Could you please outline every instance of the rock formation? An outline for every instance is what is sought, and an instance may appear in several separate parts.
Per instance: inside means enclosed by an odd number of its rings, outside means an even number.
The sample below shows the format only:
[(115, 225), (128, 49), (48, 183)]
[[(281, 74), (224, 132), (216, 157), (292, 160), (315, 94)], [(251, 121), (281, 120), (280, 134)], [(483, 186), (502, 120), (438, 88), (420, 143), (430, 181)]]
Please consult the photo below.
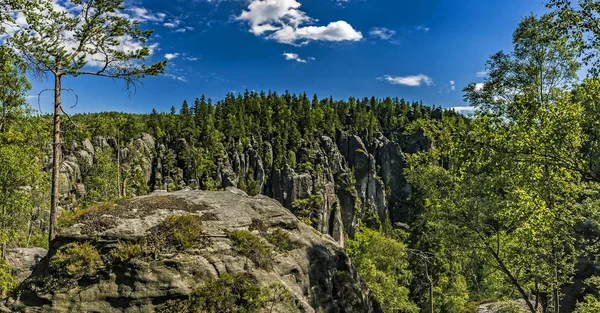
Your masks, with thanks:
[[(265, 142), (259, 150), (258, 144), (245, 147), (241, 152), (238, 147), (231, 147), (219, 162), (215, 178), (222, 187), (240, 187), (241, 181), (251, 179), (257, 182), (259, 192), (277, 200), (288, 209), (294, 211), (296, 201), (318, 196), (320, 205), (315, 213), (316, 221), (313, 226), (321, 232), (331, 236), (341, 245), (357, 231), (358, 219), (374, 221), (382, 223), (389, 221), (394, 225), (405, 223), (410, 219), (408, 200), (412, 191), (403, 175), (404, 159), (403, 151), (419, 151), (429, 146), (422, 133), (402, 140), (403, 144), (391, 141), (377, 133), (371, 139), (339, 132), (335, 139), (327, 136), (322, 136), (313, 142), (303, 142), (297, 149), (297, 163), (304, 166), (276, 168), (273, 163), (272, 148)], [(73, 143), (64, 151), (65, 155), (61, 171), (62, 208), (72, 209), (73, 199), (86, 197), (83, 169), (93, 164), (96, 151), (109, 147), (116, 150), (119, 145), (120, 164), (123, 171), (139, 173), (145, 183), (155, 190), (165, 189), (164, 178), (169, 177), (177, 188), (183, 188), (187, 183), (193, 187), (194, 165), (183, 157), (184, 151), (189, 148), (185, 140), (179, 140), (171, 150), (174, 154), (169, 156), (170, 149), (145, 132), (133, 140), (119, 143), (112, 137), (98, 137)], [(121, 186), (134, 183), (130, 181), (123, 181)], [(46, 164), (51, 164), (51, 158), (46, 158)], [(169, 161), (169, 157), (175, 157), (175, 161)]]
[(257, 312), (263, 312), (258, 304), (273, 308), (264, 312), (381, 312), (379, 305), (359, 277), (341, 247), (330, 236), (322, 234), (302, 223), (288, 210), (272, 199), (262, 195), (250, 197), (238, 189), (230, 188), (220, 192), (193, 191), (163, 192), (121, 201), (113, 205), (100, 205), (91, 209), (73, 225), (63, 230), (53, 242), (47, 257), (43, 259), (29, 278), (22, 283), (3, 309), (15, 312), (170, 312), (202, 305), (225, 305), (233, 303), (206, 296), (209, 292), (216, 292), (225, 299), (228, 291), (217, 286), (244, 279), (232, 292), (251, 292), (259, 290), (267, 295), (260, 304), (247, 303), (237, 297), (234, 305), (257, 305)]

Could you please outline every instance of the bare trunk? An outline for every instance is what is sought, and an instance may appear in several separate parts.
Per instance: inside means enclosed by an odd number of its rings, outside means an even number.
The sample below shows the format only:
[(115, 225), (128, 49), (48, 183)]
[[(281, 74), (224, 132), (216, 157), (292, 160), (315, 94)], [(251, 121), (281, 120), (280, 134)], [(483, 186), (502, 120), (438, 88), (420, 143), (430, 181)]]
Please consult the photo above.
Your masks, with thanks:
[(56, 236), (58, 229), (57, 223), (58, 213), (59, 190), (60, 180), (61, 152), (61, 146), (60, 131), (61, 121), (60, 117), (61, 109), (61, 75), (59, 70), (55, 75), (54, 98), (54, 123), (53, 146), (53, 159), (52, 182), (52, 189), (50, 213), (49, 238), (51, 242)]
[(554, 305), (554, 313), (559, 313), (560, 311), (560, 304), (559, 299), (560, 299), (559, 295), (559, 291), (557, 287), (554, 291), (553, 297)]
[(121, 198), (121, 186), (120, 159), (120, 147), (119, 134), (120, 132), (118, 128), (117, 133), (117, 184), (118, 198)]
[(6, 105), (5, 101), (2, 101), (2, 121), (0, 131), (3, 133), (7, 132), (6, 131), (6, 119), (7, 121), (6, 114)]
[(509, 279), (513, 285), (513, 286), (517, 288), (518, 292), (520, 293), (522, 297), (525, 301), (527, 306), (531, 313), (537, 313), (527, 294), (518, 281), (512, 274), (506, 266), (498, 254), (491, 248), (488, 245), (487, 247), (498, 264), (501, 270)]
[(429, 287), (429, 299), (430, 313), (434, 313), (434, 309), (433, 290), (433, 281), (429, 273), (428, 268), (427, 261), (425, 261), (425, 271), (426, 277), (428, 281)]

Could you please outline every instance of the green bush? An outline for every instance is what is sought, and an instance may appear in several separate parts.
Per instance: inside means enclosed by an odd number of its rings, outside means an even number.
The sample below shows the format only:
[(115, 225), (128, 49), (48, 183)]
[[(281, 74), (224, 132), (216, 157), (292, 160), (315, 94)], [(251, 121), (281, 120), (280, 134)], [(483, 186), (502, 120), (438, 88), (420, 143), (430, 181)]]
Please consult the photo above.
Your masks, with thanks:
[(158, 225), (150, 230), (150, 235), (140, 242), (144, 255), (148, 255), (155, 258), (165, 253), (172, 253), (176, 251), (184, 251), (190, 249), (199, 249), (204, 247), (208, 241), (203, 232), (202, 222), (203, 218), (197, 215), (189, 214), (183, 215), (171, 215)]
[(160, 313), (194, 313), (198, 312), (207, 313), (252, 313), (265, 312), (266, 308), (268, 312), (272, 312), (275, 306), (285, 307), (287, 312), (298, 312), (298, 309), (292, 298), (291, 294), (281, 283), (274, 283), (264, 287), (260, 288), (256, 279), (245, 272), (235, 275), (224, 273), (218, 278), (208, 281), (193, 291), (188, 300), (180, 301), (171, 301), (167, 303), (166, 307), (157, 311)]
[(418, 312), (418, 307), (410, 300), (408, 287), (410, 284), (411, 274), (408, 268), (409, 262), (406, 247), (403, 243), (388, 237), (378, 231), (365, 228), (361, 228), (361, 232), (357, 233), (354, 238), (347, 243), (346, 252), (348, 256), (352, 261), (358, 272), (380, 303), (384, 312), (400, 312), (413, 313)]
[(206, 243), (206, 239), (203, 234), (202, 225), (202, 218), (197, 215), (188, 214), (184, 215), (173, 215), (168, 217), (162, 224), (168, 231), (167, 238), (173, 243), (185, 250), (193, 248), (202, 248)]
[(575, 313), (600, 313), (600, 302), (598, 298), (593, 296), (594, 295), (586, 295), (584, 301), (578, 302), (576, 308)]
[(291, 241), (289, 233), (281, 228), (277, 227), (279, 228), (274, 229), (271, 233), (266, 235), (266, 240), (277, 248), (281, 252), (288, 252), (291, 248)]
[(308, 198), (295, 200), (292, 204), (294, 209), (294, 213), (298, 218), (302, 222), (307, 225), (311, 226), (317, 223), (319, 219), (318, 217), (318, 213), (324, 205), (324, 200), (321, 196), (312, 194)]
[(240, 174), (239, 189), (245, 192), (250, 196), (255, 196), (261, 193), (261, 182), (253, 178), (254, 177), (254, 173), (255, 172), (251, 171), (248, 173), (242, 172), (242, 174)]
[(0, 258), (0, 299), (4, 293), (5, 295), (13, 290), (17, 285), (14, 275), (14, 271), (6, 262), (6, 261)]
[(30, 236), (28, 247), (37, 247), (47, 249), (49, 248), (48, 235), (47, 233), (37, 232), (36, 232)]
[(142, 245), (138, 243), (125, 243), (119, 241), (116, 248), (111, 251), (111, 255), (116, 258), (120, 260), (121, 262), (125, 262), (142, 255), (143, 251)]
[(75, 224), (79, 221), (87, 216), (92, 215), (101, 215), (107, 213), (115, 207), (115, 202), (109, 201), (92, 205), (87, 208), (78, 208), (73, 211), (68, 211), (66, 210), (62, 212), (58, 220), (59, 229), (63, 229), (71, 226)]
[(206, 283), (195, 291), (190, 298), (190, 306), (197, 312), (217, 313), (236, 312), (257, 312), (263, 305), (265, 298), (262, 294), (257, 282), (247, 274), (240, 274), (233, 276), (226, 273), (219, 278)]
[(100, 255), (96, 248), (89, 243), (85, 242), (86, 243), (70, 243), (58, 250), (55, 255), (51, 258), (50, 263), (52, 268), (59, 272), (74, 278), (78, 278), (96, 271), (100, 267), (101, 263)]
[(252, 261), (258, 266), (265, 269), (270, 269), (272, 266), (272, 260), (273, 254), (269, 246), (258, 237), (251, 232), (246, 230), (234, 230), (234, 231), (227, 232), (228, 239), (232, 240), (234, 249), (240, 254), (246, 257)]

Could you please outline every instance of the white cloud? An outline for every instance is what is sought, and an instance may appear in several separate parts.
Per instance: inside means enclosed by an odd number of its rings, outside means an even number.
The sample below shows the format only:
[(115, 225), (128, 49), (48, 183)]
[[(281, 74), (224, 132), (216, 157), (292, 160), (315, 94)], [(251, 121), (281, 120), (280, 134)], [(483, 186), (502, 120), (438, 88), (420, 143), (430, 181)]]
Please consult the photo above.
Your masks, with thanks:
[(455, 111), (456, 112), (466, 114), (472, 113), (476, 110), (474, 107), (468, 106), (458, 106), (454, 107), (451, 107), (450, 109)]
[[(284, 52), (283, 55), (287, 61), (288, 60), (299, 62), (302, 63), (307, 63), (307, 60), (305, 59), (300, 58), (299, 54), (293, 53)], [(311, 60), (315, 60), (315, 58), (313, 57), (309, 57), (306, 59)]]
[[(79, 41), (76, 37), (76, 34), (82, 26), (84, 18), (83, 16), (84, 4), (73, 4), (73, 2), (64, 0), (42, 0), (42, 7), (50, 7), (53, 12), (63, 13), (79, 21), (76, 31), (63, 31), (61, 34), (61, 41), (57, 48), (67, 52), (77, 50)], [(142, 7), (134, 6), (130, 6), (113, 14), (107, 14), (107, 17), (113, 15), (129, 19), (135, 20), (141, 23), (161, 22), (165, 20), (166, 14), (160, 12), (156, 13), (148, 10)], [(27, 32), (33, 36), (37, 36), (41, 41), (47, 44), (53, 44), (54, 38), (41, 38), (35, 28), (28, 25), (24, 15), (19, 12), (14, 15), (14, 22), (7, 27), (7, 32), (4, 36), (0, 35), (0, 42), (20, 31)], [(142, 49), (144, 46), (141, 42), (131, 36), (125, 35), (117, 38), (116, 43), (110, 47), (112, 50), (129, 53)], [(106, 65), (106, 60), (105, 55), (97, 51), (93, 45), (89, 44), (85, 47), (88, 49), (85, 60), (90, 67), (102, 67)], [(158, 47), (157, 43), (146, 44), (150, 51), (151, 56)], [(38, 12), (43, 16), (47, 16), (50, 13), (46, 10)], [(42, 19), (41, 24), (46, 23)]]
[(305, 44), (312, 40), (317, 41), (329, 41), (333, 42), (348, 41), (357, 41), (362, 39), (362, 34), (354, 30), (351, 25), (344, 21), (336, 21), (338, 22), (333, 22), (326, 26), (310, 26), (298, 28), (294, 28), (288, 25), (285, 26), (268, 37), (281, 43), (292, 44), (297, 44), (298, 41), (303, 41), (299, 44)]
[(175, 20), (173, 21), (164, 23), (163, 26), (167, 27), (168, 28), (174, 28), (178, 27), (181, 23), (181, 21), (179, 20)]
[(180, 33), (184, 33), (188, 31), (193, 31), (194, 29), (194, 27), (188, 26), (185, 27), (176, 29), (175, 32)]
[(183, 82), (187, 83), (189, 81), (183, 76), (181, 76), (168, 73), (164, 73), (166, 74), (162, 74), (166, 77)]
[(163, 56), (168, 60), (174, 59), (180, 56), (180, 53), (168, 53)]
[(452, 80), (448, 83), (450, 83), (450, 87), (452, 91), (456, 90), (456, 88), (455, 81)]
[(482, 78), (480, 77), (484, 77), (488, 75), (488, 72), (485, 70), (479, 72), (478, 73), (477, 71), (476, 76)]
[(396, 31), (383, 27), (375, 27), (370, 30), (369, 34), (371, 37), (375, 37), (380, 39), (383, 40), (388, 40), (395, 36), (396, 35)]
[(248, 7), (235, 19), (248, 22), (250, 26), (250, 32), (258, 36), (264, 36), (282, 43), (295, 45), (308, 43), (310, 41), (331, 41), (335, 42), (344, 41), (357, 41), (362, 39), (362, 33), (355, 30), (351, 25), (344, 21), (331, 22), (326, 26), (302, 26), (308, 23), (317, 22), (300, 9), (301, 5), (297, 0), (250, 0)]
[(418, 31), (422, 31), (426, 33), (428, 33), (431, 29), (429, 27), (421, 26), (417, 26), (415, 29)]
[(407, 86), (416, 87), (420, 86), (423, 84), (429, 86), (433, 84), (433, 80), (429, 76), (422, 74), (407, 76), (395, 76), (387, 75), (378, 78), (378, 80), (385, 81), (391, 84), (403, 85)]
[(195, 57), (186, 57), (185, 60), (192, 61), (196, 61), (200, 59), (201, 58)]
[(475, 85), (475, 89), (473, 90), (478, 91), (482, 91), (484, 87), (485, 84), (483, 83), (478, 83), (476, 84)]
[(161, 12), (153, 13), (155, 12), (150, 11), (145, 8), (141, 7), (132, 7), (127, 9), (126, 9), (129, 18), (136, 20), (142, 23), (145, 22), (162, 22), (165, 20), (166, 14)]

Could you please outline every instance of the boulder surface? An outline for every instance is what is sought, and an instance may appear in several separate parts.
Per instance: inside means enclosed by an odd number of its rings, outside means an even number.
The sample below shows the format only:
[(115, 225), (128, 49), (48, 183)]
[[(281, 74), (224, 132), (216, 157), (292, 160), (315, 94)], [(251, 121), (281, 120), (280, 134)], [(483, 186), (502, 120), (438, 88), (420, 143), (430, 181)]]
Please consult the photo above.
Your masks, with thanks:
[[(101, 312), (106, 313), (129, 312), (194, 312), (200, 305), (254, 305), (254, 312), (382, 312), (379, 305), (360, 278), (342, 249), (331, 237), (322, 234), (303, 224), (277, 201), (264, 196), (249, 197), (239, 190), (231, 188), (221, 192), (187, 191), (155, 194), (98, 206), (89, 210), (73, 225), (63, 230), (53, 242), (47, 256), (35, 267), (33, 274), (18, 287), (12, 298), (5, 302), (4, 308), (16, 312)], [(259, 301), (246, 301), (254, 289)], [(223, 307), (221, 312), (236, 312)], [(226, 299), (216, 304), (216, 298)], [(216, 292), (217, 296), (206, 296)]]

